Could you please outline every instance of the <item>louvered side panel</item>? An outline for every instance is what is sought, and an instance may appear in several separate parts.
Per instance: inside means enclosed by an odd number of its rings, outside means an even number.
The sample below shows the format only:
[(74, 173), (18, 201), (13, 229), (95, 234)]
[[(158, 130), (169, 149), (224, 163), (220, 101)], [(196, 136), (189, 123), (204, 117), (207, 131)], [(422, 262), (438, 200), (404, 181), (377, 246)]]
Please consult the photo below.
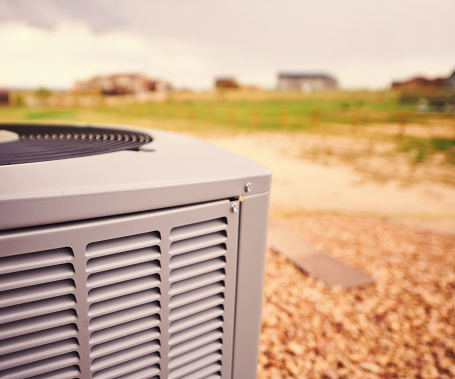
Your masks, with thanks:
[(149, 377), (160, 373), (160, 326), (161, 297), (160, 288), (161, 282), (160, 273), (161, 267), (160, 232), (153, 232), (90, 243), (86, 248), (87, 264), (88, 314), (89, 320), (91, 369), (93, 378), (134, 377)]
[(78, 377), (80, 372), (78, 332), (77, 324), (75, 274), (73, 252), (69, 247), (0, 257), (0, 340), (0, 378), (56, 377), (60, 378), (71, 378)]
[(188, 378), (195, 379), (202, 378), (221, 373), (224, 357), (229, 355), (230, 351), (225, 345), (231, 331), (226, 326), (226, 299), (227, 284), (232, 285), (235, 277), (235, 268), (229, 266), (235, 260), (228, 250), (232, 249), (232, 241), (229, 241), (230, 233), (227, 216), (173, 228), (170, 235), (171, 243), (170, 247), (169, 310), (169, 379)]
[(155, 378), (231, 378), (237, 255), (238, 213), (231, 212), (231, 200), (222, 200), (213, 202), (162, 210), (18, 230), (0, 232), (0, 378), (57, 378)]

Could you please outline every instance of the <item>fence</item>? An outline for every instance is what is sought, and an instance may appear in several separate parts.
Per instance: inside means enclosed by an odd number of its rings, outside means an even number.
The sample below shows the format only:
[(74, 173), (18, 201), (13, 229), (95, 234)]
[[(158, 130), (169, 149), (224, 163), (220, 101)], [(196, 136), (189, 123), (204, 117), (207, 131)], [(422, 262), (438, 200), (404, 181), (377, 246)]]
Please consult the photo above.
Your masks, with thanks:
[(104, 110), (124, 117), (135, 118), (178, 120), (185, 120), (189, 122), (195, 122), (226, 127), (241, 130), (281, 130), (294, 131), (299, 130), (321, 132), (332, 130), (336, 127), (346, 129), (345, 131), (354, 134), (362, 132), (365, 126), (373, 126), (387, 128), (388, 132), (401, 137), (405, 136), (412, 127), (418, 126), (431, 129), (435, 125), (442, 126), (449, 130), (453, 130), (453, 138), (455, 138), (455, 114), (415, 111), (407, 109), (382, 109), (341, 106), (330, 104), (307, 104), (300, 102), (292, 103), (268, 102), (189, 102), (169, 101), (162, 102), (127, 104), (113, 106), (105, 106)]
[(38, 108), (45, 108), (47, 116), (49, 111), (66, 109), (75, 110), (88, 110), (99, 113), (100, 118), (109, 115), (121, 122), (135, 122), (141, 120), (183, 120), (192, 125), (196, 123), (206, 128), (215, 127), (242, 130), (283, 130), (290, 131), (299, 130), (319, 132), (334, 132), (336, 128), (342, 128), (342, 132), (354, 134), (365, 132), (367, 126), (381, 127), (389, 133), (402, 137), (407, 135), (412, 127), (418, 126), (430, 129), (437, 125), (453, 131), (451, 138), (455, 138), (455, 112), (432, 112), (419, 110), (419, 104), (402, 104), (396, 97), (392, 98), (390, 94), (364, 95), (363, 101), (359, 94), (341, 94), (336, 98), (321, 99), (316, 96), (298, 99), (272, 98), (276, 95), (264, 95), (262, 99), (252, 100), (243, 99), (205, 98), (201, 95), (192, 99), (180, 99), (176, 98), (164, 101), (145, 99), (139, 101), (133, 97), (125, 97), (107, 98), (99, 97), (86, 98), (74, 96), (55, 96), (47, 99), (45, 104), (31, 104), (30, 113)]

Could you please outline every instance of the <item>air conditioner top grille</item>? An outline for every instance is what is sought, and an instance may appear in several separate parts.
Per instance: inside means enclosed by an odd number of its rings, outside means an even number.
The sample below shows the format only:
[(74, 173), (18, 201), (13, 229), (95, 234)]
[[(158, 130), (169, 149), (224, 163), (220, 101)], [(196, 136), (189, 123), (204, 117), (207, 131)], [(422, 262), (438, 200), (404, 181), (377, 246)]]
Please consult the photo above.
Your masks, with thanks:
[[(270, 191), (271, 172), (261, 165), (192, 137), (155, 129), (139, 129), (126, 126), (86, 124), (39, 124), (7, 122), (0, 122), (0, 215), (9, 215), (0, 219), (0, 230), (5, 230), (131, 213), (154, 209), (160, 209), (242, 196), (253, 196)], [(247, 193), (244, 188), (246, 182), (254, 183), (252, 191)], [(214, 229), (218, 222), (200, 226), (208, 230)], [(192, 230), (182, 230), (183, 234)]]
[(139, 132), (128, 130), (75, 126), (21, 125), (2, 125), (1, 129), (18, 134), (18, 139), (0, 144), (0, 165), (8, 165), (47, 161), (80, 157), (107, 153), (125, 150), (136, 150), (141, 146), (152, 141), (151, 136)]

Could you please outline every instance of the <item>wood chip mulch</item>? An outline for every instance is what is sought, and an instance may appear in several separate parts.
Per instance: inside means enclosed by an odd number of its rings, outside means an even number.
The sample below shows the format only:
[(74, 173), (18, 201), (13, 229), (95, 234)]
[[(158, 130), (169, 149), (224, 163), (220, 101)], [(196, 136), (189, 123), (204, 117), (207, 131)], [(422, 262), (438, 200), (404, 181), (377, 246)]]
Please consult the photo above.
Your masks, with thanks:
[(455, 378), (455, 236), (446, 235), (414, 229), (386, 221), (344, 216), (321, 215), (287, 219), (288, 226), (302, 236), (330, 252), (337, 258), (371, 275), (376, 283), (363, 288), (344, 289), (330, 288), (301, 272), (283, 256), (273, 251), (267, 252), (262, 324), (258, 369), (258, 378), (322, 378), (326, 379), (357, 378)]

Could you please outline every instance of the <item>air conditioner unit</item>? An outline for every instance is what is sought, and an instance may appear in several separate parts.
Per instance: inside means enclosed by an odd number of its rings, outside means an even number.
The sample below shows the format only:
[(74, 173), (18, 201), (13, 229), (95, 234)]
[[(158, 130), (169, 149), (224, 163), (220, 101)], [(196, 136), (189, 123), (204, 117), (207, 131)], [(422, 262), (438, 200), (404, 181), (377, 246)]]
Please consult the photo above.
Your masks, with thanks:
[(0, 124), (4, 141), (0, 148), (0, 378), (32, 378), (256, 378), (256, 372), (269, 192), (271, 174), (269, 170), (253, 162), (193, 138), (156, 130), (120, 129), (114, 126), (15, 124)]

